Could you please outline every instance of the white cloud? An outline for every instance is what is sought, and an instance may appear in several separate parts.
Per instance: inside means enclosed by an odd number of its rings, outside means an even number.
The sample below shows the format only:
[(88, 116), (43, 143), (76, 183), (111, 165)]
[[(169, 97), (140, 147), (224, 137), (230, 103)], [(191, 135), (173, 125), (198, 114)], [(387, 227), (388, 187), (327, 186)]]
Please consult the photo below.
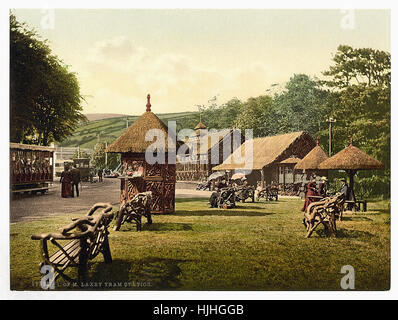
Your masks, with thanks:
[[(153, 112), (173, 112), (193, 109), (196, 104), (206, 104), (210, 97), (219, 94), (227, 100), (235, 96), (246, 98), (251, 95), (257, 95), (265, 93), (266, 85), (271, 83), (272, 74), (262, 63), (254, 62), (247, 64), (242, 63), (233, 68), (229, 68), (225, 70), (198, 64), (188, 56), (171, 52), (154, 52), (136, 45), (129, 39), (125, 37), (118, 37), (97, 42), (85, 56), (85, 60), (81, 62), (80, 72), (83, 94), (89, 94), (93, 96), (88, 102), (87, 112), (108, 112), (136, 114), (142, 113), (145, 108), (147, 92), (152, 94)], [(137, 109), (142, 107), (142, 112)]]

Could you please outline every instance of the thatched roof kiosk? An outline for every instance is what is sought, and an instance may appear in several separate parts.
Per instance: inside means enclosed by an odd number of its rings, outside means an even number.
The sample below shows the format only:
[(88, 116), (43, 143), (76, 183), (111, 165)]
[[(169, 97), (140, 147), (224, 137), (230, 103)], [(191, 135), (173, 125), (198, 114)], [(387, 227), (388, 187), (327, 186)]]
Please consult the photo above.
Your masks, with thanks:
[[(106, 152), (121, 153), (122, 170), (121, 183), (121, 202), (129, 200), (136, 194), (140, 192), (152, 191), (152, 202), (151, 213), (170, 213), (174, 212), (175, 204), (175, 184), (176, 178), (175, 161), (169, 164), (168, 157), (168, 151), (173, 152), (175, 157), (177, 145), (175, 138), (169, 137), (168, 128), (151, 110), (150, 95), (148, 94), (147, 99), (146, 112), (142, 115), (118, 138), (107, 148)], [(157, 154), (165, 151), (164, 163), (156, 162), (152, 164), (148, 163), (145, 157), (146, 151), (157, 152)], [(155, 137), (153, 141), (146, 141), (146, 135), (148, 131), (153, 129), (158, 130), (164, 135), (165, 140), (163, 141)]]
[(294, 169), (297, 170), (319, 170), (319, 164), (328, 159), (328, 157), (321, 147), (319, 146), (319, 142), (317, 138), (317, 143), (315, 147), (302, 159), (297, 163)]
[(344, 170), (349, 174), (350, 199), (355, 201), (354, 186), (354, 176), (357, 170), (366, 170), (383, 169), (384, 165), (379, 161), (370, 156), (359, 149), (352, 144), (352, 139), (351, 137), (350, 145), (335, 155), (331, 157), (319, 164), (319, 169), (332, 170)]

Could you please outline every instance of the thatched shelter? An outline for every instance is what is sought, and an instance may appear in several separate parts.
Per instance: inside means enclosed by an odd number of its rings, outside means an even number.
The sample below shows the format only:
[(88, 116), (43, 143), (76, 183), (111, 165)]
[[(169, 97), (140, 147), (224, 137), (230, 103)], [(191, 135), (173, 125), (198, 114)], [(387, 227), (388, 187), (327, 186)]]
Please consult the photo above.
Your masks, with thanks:
[(317, 139), (317, 143), (315, 147), (302, 159), (298, 162), (294, 168), (296, 170), (320, 170), (319, 165), (319, 164), (328, 159), (328, 157), (321, 147), (319, 146), (319, 142)]
[(355, 200), (354, 187), (354, 176), (357, 170), (366, 170), (383, 169), (384, 165), (379, 161), (370, 156), (359, 149), (352, 144), (352, 138), (350, 144), (350, 145), (335, 155), (331, 157), (320, 163), (318, 167), (325, 170), (344, 170), (348, 173), (349, 177), (350, 196), (350, 200)]
[[(280, 165), (281, 162), (291, 158), (301, 159), (311, 150), (317, 145), (313, 139), (307, 132), (296, 132), (247, 140), (237, 149), (221, 164), (213, 168), (213, 170), (224, 170), (249, 171), (248, 180), (249, 184), (255, 184), (260, 181), (261, 186), (273, 184), (298, 183), (301, 181), (295, 181), (295, 177), (293, 171), (293, 163)], [(245, 155), (246, 149), (250, 150), (252, 145), (252, 154)], [(246, 162), (239, 161), (242, 157), (246, 158)], [(288, 162), (294, 161), (290, 159)]]
[[(177, 147), (175, 139), (170, 138), (168, 134), (168, 128), (155, 114), (151, 112), (150, 95), (147, 98), (146, 112), (142, 115), (118, 138), (107, 148), (106, 152), (121, 153), (122, 170), (121, 181), (121, 202), (129, 200), (136, 194), (140, 192), (148, 191), (152, 191), (152, 213), (170, 213), (174, 212), (175, 204), (175, 186), (176, 176), (175, 163), (169, 163), (167, 150), (174, 153)], [(152, 164), (148, 163), (145, 158), (145, 154), (146, 150), (160, 152), (165, 152), (165, 163), (160, 163), (156, 162)], [(156, 142), (150, 141), (146, 141), (146, 135), (148, 131), (153, 129), (158, 130), (164, 134), (165, 141), (158, 141), (156, 137)]]

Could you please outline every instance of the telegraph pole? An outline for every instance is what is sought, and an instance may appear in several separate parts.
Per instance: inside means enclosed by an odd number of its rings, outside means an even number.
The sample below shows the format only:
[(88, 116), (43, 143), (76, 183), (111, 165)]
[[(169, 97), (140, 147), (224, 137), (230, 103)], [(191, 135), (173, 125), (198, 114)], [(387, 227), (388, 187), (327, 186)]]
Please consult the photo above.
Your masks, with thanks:
[[(107, 152), (105, 152), (105, 168), (107, 168)], [(105, 142), (106, 146), (105, 151), (107, 147), (107, 142)]]
[(333, 134), (332, 129), (332, 124), (336, 122), (336, 119), (335, 119), (331, 117), (328, 117), (330, 118), (325, 121), (329, 123), (329, 157), (331, 157), (332, 153), (332, 140), (333, 136), (331, 135)]

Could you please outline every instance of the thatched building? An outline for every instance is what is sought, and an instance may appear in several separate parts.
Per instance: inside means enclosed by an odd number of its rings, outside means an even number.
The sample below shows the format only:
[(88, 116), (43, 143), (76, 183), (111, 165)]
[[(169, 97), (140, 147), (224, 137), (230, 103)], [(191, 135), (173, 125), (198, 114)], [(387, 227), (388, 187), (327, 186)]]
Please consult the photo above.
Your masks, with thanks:
[[(190, 150), (191, 148), (191, 153), (184, 156), (177, 156), (176, 176), (178, 181), (200, 181), (208, 177), (212, 172), (213, 167), (223, 162), (226, 158), (232, 154), (233, 150), (243, 143), (245, 138), (237, 129), (208, 130), (206, 126), (200, 121), (195, 128), (195, 134), (188, 138), (185, 143)], [(218, 154), (217, 159), (212, 158), (212, 154)], [(235, 141), (234, 140), (234, 135), (236, 136)]]
[(379, 161), (372, 157), (353, 145), (351, 140), (350, 145), (333, 156), (320, 163), (318, 167), (324, 170), (345, 170), (349, 177), (349, 187), (350, 191), (349, 200), (355, 201), (354, 184), (354, 176), (358, 170), (370, 170), (383, 169), (384, 165)]
[[(170, 213), (174, 212), (175, 204), (175, 163), (169, 163), (168, 158), (168, 151), (175, 152), (177, 147), (176, 142), (169, 138), (168, 128), (151, 110), (150, 97), (148, 94), (147, 99), (146, 112), (142, 115), (129, 127), (107, 148), (106, 152), (121, 153), (122, 170), (121, 181), (121, 202), (131, 199), (134, 195), (140, 192), (148, 191), (152, 191), (152, 213)], [(156, 162), (152, 164), (148, 163), (145, 158), (145, 152), (152, 149), (158, 153), (165, 152), (165, 163), (160, 163)], [(146, 135), (148, 131), (153, 129), (158, 130), (165, 136), (165, 141), (159, 143), (151, 141), (146, 141)]]
[(308, 175), (306, 176), (308, 177), (312, 175), (321, 176), (328, 176), (328, 170), (323, 170), (319, 168), (319, 164), (329, 158), (324, 151), (319, 145), (319, 142), (317, 138), (316, 146), (302, 159), (293, 167), (295, 171), (298, 176), (300, 173)]
[[(265, 137), (248, 140), (221, 164), (213, 168), (213, 170), (230, 170), (246, 172), (249, 184), (256, 185), (258, 181), (262, 186), (274, 184), (280, 185), (284, 188), (288, 184), (302, 183), (307, 179), (302, 174), (296, 175), (293, 169), (297, 162), (305, 156), (314, 148), (316, 144), (313, 138), (307, 132), (295, 132), (290, 133)], [(235, 160), (242, 157), (246, 158), (245, 164)], [(252, 149), (252, 154), (245, 155), (246, 150)]]

